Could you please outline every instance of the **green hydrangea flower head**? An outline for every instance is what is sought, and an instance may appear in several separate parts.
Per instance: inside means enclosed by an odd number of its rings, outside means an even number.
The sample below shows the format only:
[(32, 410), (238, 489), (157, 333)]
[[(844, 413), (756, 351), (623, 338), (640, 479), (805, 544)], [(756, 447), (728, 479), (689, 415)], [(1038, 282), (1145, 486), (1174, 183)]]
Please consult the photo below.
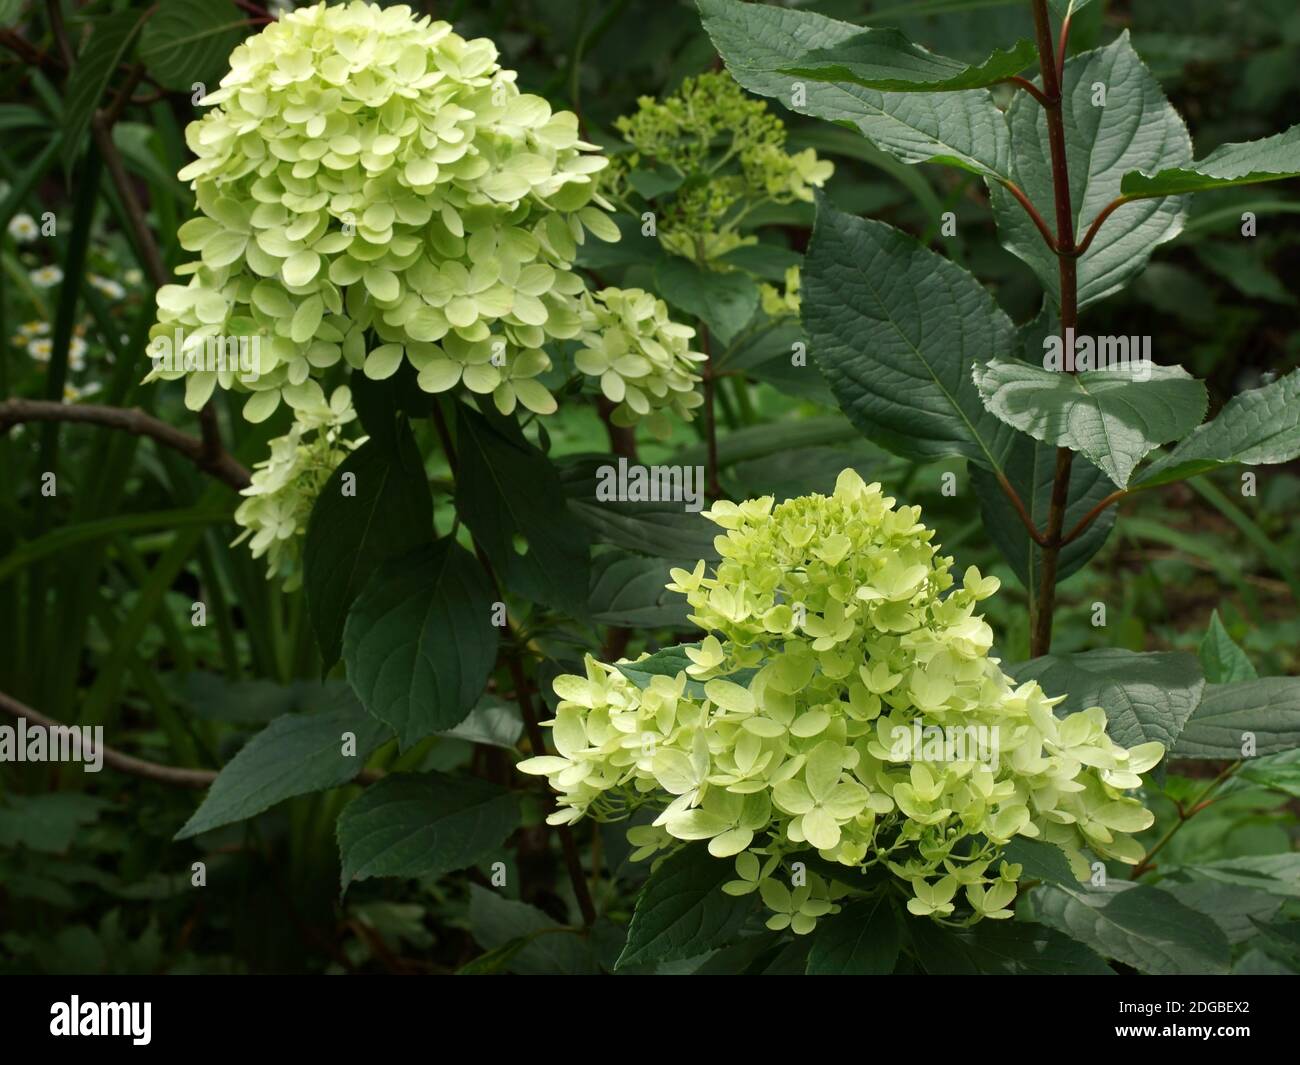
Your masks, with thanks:
[(399, 6), (385, 8), (355, 0), (294, 10), (237, 46), (220, 88), (203, 98), (210, 110), (186, 129), (186, 142), (197, 157), (179, 173), (193, 185), (200, 214), (180, 228), (181, 244), (199, 258), (181, 269), (189, 281), (160, 289), (154, 338), (183, 330), (187, 346), (224, 336), (259, 337), (259, 364), (256, 375), (218, 366), (198, 372), (156, 367), (150, 377), (187, 378), (186, 403), (197, 410), (217, 386), (250, 393), (244, 415), (254, 422), (270, 416), (282, 399), (296, 407), (312, 400), (306, 383), (338, 366), (361, 368), (369, 378), (388, 378), (406, 359), (415, 367), (420, 387), (433, 394), (460, 386), (492, 397), (503, 414), (520, 405), (542, 414), (554, 410), (555, 400), (537, 377), (551, 366), (544, 345), (577, 337), (582, 328), (585, 286), (571, 265), (588, 232), (611, 241), (619, 236), (593, 180), (608, 161), (579, 136), (577, 117), (517, 88), (515, 72), (501, 67), (492, 41), (462, 39), (448, 25)]
[(245, 530), (234, 541), (235, 545), (249, 539), (254, 559), (267, 555), (268, 575), (282, 579), (286, 591), (301, 586), (300, 546), (314, 503), (333, 471), (364, 438), (348, 442), (341, 437), (342, 428), (357, 418), (347, 386), (339, 386), (326, 402), (319, 385), (310, 380), (302, 407), (295, 412), (295, 420), (288, 434), (270, 441), (270, 457), (257, 464), (251, 476), (251, 484), (240, 493), (247, 497), (235, 511), (234, 521)]
[(833, 172), (833, 165), (809, 149), (794, 154), (785, 151), (787, 133), (783, 122), (761, 100), (748, 96), (727, 71), (716, 71), (685, 79), (678, 91), (663, 100), (642, 96), (635, 114), (617, 119), (616, 126), (633, 151), (617, 158), (604, 179), (616, 197), (626, 192), (630, 174), (645, 165), (673, 173), (682, 182), (670, 198), (655, 200), (666, 205), (656, 223), (657, 235), (666, 251), (726, 270), (718, 258), (755, 238), (741, 236), (738, 228), (748, 214), (760, 205), (812, 201), (814, 188), (821, 187)]
[(799, 266), (793, 265), (785, 270), (784, 291), (780, 291), (773, 285), (765, 283), (760, 285), (760, 298), (763, 311), (769, 318), (778, 319), (799, 316), (801, 308), (801, 274)]
[(610, 419), (619, 426), (630, 426), (648, 415), (647, 425), (657, 436), (666, 437), (671, 428), (665, 412), (671, 410), (686, 422), (692, 420), (692, 410), (704, 402), (696, 386), (701, 379), (694, 367), (708, 356), (689, 348), (695, 329), (672, 321), (664, 301), (641, 289), (608, 288), (585, 296), (580, 341), (584, 346), (574, 355), (575, 366), (585, 374), (598, 377), (603, 394), (616, 405)]
[(551, 727), (557, 753), (520, 762), (523, 772), (546, 775), (560, 798), (552, 822), (619, 818), (647, 802), (659, 810), (652, 827), (633, 838), (640, 855), (702, 839), (713, 856), (737, 864), (729, 893), (761, 892), (779, 926), (806, 933), (836, 902), (831, 887), (792, 879), (793, 863), (813, 851), (826, 861), (905, 883), (911, 913), (960, 924), (1009, 916), (1020, 868), (1003, 861), (1002, 849), (1018, 835), (1060, 847), (1082, 880), (1090, 870), (1084, 851), (1134, 864), (1144, 853), (1131, 835), (1150, 826), (1154, 818), (1130, 792), (1164, 753), (1158, 742), (1125, 749), (1107, 737), (1105, 712), (1096, 707), (1058, 718), (1037, 682), (1016, 684), (989, 655), (994, 635), (975, 607), (997, 591), (998, 581), (969, 567), (959, 587), (916, 506), (902, 506), (846, 469), (831, 496), (809, 495), (775, 505), (772, 498), (716, 503), (706, 516), (721, 528), (715, 568), (674, 569), (668, 589), (685, 595), (704, 636), (675, 672), (649, 664), (586, 662), (586, 675), (556, 678), (559, 703)]

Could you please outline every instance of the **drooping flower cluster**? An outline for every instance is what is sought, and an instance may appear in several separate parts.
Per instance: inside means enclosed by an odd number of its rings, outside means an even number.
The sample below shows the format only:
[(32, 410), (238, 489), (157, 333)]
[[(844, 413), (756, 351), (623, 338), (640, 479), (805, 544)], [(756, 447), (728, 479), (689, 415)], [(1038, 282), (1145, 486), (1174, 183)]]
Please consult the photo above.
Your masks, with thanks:
[(262, 343), (255, 375), (219, 365), (196, 372), (181, 366), (156, 366), (151, 377), (187, 378), (186, 402), (197, 410), (216, 387), (252, 391), (245, 414), (254, 421), (270, 416), (282, 397), (295, 408), (311, 401), (302, 385), (343, 363), (379, 380), (410, 361), (425, 392), (442, 392), (461, 384), (510, 413), (518, 403), (541, 414), (554, 410), (556, 401), (536, 377), (551, 366), (543, 345), (579, 335), (586, 288), (571, 265), (588, 232), (608, 241), (619, 237), (592, 180), (608, 161), (580, 138), (576, 117), (516, 88), (516, 72), (501, 68), (491, 40), (463, 40), (447, 23), (357, 1), (295, 10), (236, 47), (221, 87), (201, 101), (213, 108), (185, 132), (196, 158), (179, 175), (192, 182), (201, 214), (180, 228), (181, 244), (200, 258), (186, 267), (189, 284), (164, 286), (158, 293), (159, 320), (151, 336), (171, 339), (179, 328), (187, 353), (219, 337), (258, 337)]
[(716, 858), (735, 858), (737, 878), (724, 888), (735, 895), (757, 890), (774, 912), (773, 925), (807, 933), (843, 890), (818, 878), (792, 884), (783, 871), (801, 852), (865, 871), (882, 868), (909, 885), (909, 911), (961, 922), (1009, 916), (1020, 868), (1001, 860), (1001, 849), (1019, 835), (1059, 846), (1082, 879), (1089, 869), (1083, 851), (1134, 863), (1143, 853), (1130, 834), (1150, 826), (1153, 815), (1127, 794), (1164, 753), (1158, 742), (1126, 750), (1109, 739), (1100, 707), (1058, 718), (1037, 682), (1015, 685), (989, 656), (993, 634), (974, 606), (997, 591), (998, 581), (969, 568), (958, 588), (916, 507), (902, 507), (848, 469), (840, 475), (833, 495), (716, 504), (705, 516), (720, 526), (717, 569), (674, 570), (668, 589), (685, 594), (705, 639), (685, 649), (686, 668), (665, 672), (655, 661), (606, 665), (588, 657), (585, 677), (563, 675), (554, 682), (560, 701), (552, 726), (557, 754), (522, 761), (522, 771), (546, 775), (559, 795), (556, 822), (621, 816), (645, 802), (662, 808), (654, 822), (629, 834), (641, 857), (678, 841), (705, 840)]
[(302, 573), (298, 564), (300, 544), (315, 500), (336, 467), (365, 438), (353, 441), (342, 440), (341, 429), (357, 417), (352, 405), (350, 389), (343, 385), (335, 390), (327, 404), (317, 385), (315, 396), (299, 408), (289, 433), (270, 441), (271, 455), (255, 466), (250, 485), (240, 493), (247, 497), (235, 511), (234, 521), (244, 529), (234, 543), (249, 539), (254, 559), (267, 555), (269, 575), (282, 578), (287, 591), (301, 585)]
[(611, 415), (614, 424), (627, 426), (654, 412), (648, 427), (663, 437), (671, 429), (663, 412), (670, 409), (689, 422), (692, 410), (704, 401), (695, 386), (701, 380), (694, 367), (708, 356), (689, 349), (696, 330), (672, 321), (665, 302), (640, 289), (609, 288), (585, 297), (580, 340), (584, 347), (575, 354), (575, 364), (582, 373), (598, 377), (604, 396), (617, 405)]
[(717, 258), (754, 239), (741, 237), (739, 227), (747, 214), (764, 203), (811, 202), (814, 188), (822, 186), (834, 171), (831, 162), (818, 159), (813, 148), (791, 154), (785, 150), (787, 135), (784, 123), (760, 100), (747, 96), (730, 74), (720, 70), (685, 79), (677, 92), (660, 102), (651, 97), (640, 98), (636, 113), (619, 118), (615, 125), (634, 151), (617, 159), (607, 179), (615, 195), (624, 192), (638, 168), (654, 168), (667, 177), (672, 196), (656, 198), (657, 234), (665, 250), (725, 270)]

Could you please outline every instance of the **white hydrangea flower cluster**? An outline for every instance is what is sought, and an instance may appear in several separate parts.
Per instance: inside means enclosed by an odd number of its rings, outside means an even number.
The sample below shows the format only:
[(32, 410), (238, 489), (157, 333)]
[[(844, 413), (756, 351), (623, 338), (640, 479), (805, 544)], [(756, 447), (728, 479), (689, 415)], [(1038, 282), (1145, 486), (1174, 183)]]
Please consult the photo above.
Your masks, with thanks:
[(409, 360), (423, 390), (436, 394), (462, 384), (509, 414), (518, 404), (541, 414), (555, 410), (555, 400), (537, 377), (552, 365), (542, 348), (548, 341), (576, 339), (583, 327), (585, 284), (571, 265), (587, 233), (612, 241), (619, 235), (593, 180), (609, 161), (579, 137), (577, 117), (517, 88), (515, 72), (501, 68), (491, 40), (464, 40), (446, 23), (415, 16), (407, 6), (382, 7), (357, 1), (297, 9), (237, 46), (220, 88), (201, 101), (212, 109), (185, 131), (196, 158), (179, 175), (192, 182), (201, 214), (180, 228), (182, 245), (200, 257), (182, 269), (190, 281), (160, 289), (154, 338), (183, 330), (187, 348), (228, 336), (260, 338), (260, 366), (254, 376), (229, 368), (156, 367), (150, 377), (187, 378), (186, 403), (197, 410), (217, 387), (251, 392), (244, 415), (255, 422), (271, 415), (282, 398), (296, 408), (313, 402), (306, 383), (342, 363), (381, 380)]
[(235, 511), (234, 521), (244, 529), (234, 544), (250, 539), (254, 559), (267, 555), (269, 575), (281, 577), (287, 591), (301, 585), (300, 546), (314, 502), (335, 468), (345, 459), (349, 451), (363, 443), (365, 438), (347, 442), (341, 438), (342, 427), (356, 419), (349, 388), (340, 386), (325, 403), (323, 395), (299, 408), (289, 433), (270, 442), (271, 455), (255, 466), (250, 485), (241, 492), (246, 498)]
[(721, 527), (717, 569), (674, 570), (668, 589), (686, 594), (705, 639), (685, 649), (686, 667), (661, 673), (655, 662), (607, 665), (588, 657), (585, 676), (561, 675), (553, 685), (561, 700), (551, 725), (557, 753), (521, 761), (522, 772), (546, 775), (560, 798), (552, 822), (621, 817), (645, 802), (662, 807), (654, 824), (630, 834), (641, 857), (679, 841), (707, 840), (711, 855), (735, 859), (738, 878), (724, 888), (735, 895), (758, 890), (774, 914), (772, 927), (808, 932), (821, 914), (833, 912), (839, 889), (820, 880), (797, 893), (783, 873), (791, 859), (814, 850), (822, 859), (865, 872), (881, 868), (907, 884), (911, 913), (961, 923), (1009, 916), (1021, 869), (1002, 860), (1001, 849), (1019, 835), (1060, 847), (1082, 880), (1089, 872), (1084, 850), (1133, 864), (1144, 852), (1130, 835), (1151, 825), (1152, 814), (1128, 794), (1164, 753), (1158, 742), (1126, 750), (1107, 737), (1105, 713), (1098, 706), (1060, 719), (1036, 681), (1016, 685), (989, 656), (993, 632), (973, 608), (999, 586), (970, 567), (958, 589), (917, 507), (902, 507), (848, 469), (839, 476), (833, 495), (717, 503), (705, 516)]

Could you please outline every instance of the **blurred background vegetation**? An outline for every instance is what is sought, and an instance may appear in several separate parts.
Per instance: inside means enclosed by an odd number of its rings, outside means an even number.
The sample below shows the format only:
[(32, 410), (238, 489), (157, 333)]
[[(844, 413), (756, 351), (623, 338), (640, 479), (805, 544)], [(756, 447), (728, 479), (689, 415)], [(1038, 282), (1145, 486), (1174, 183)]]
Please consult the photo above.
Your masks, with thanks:
[[(452, 971), (484, 952), (538, 932), (508, 963), (518, 971), (590, 971), (616, 955), (635, 883), (615, 876), (628, 851), (618, 828), (600, 834), (593, 878), (605, 918), (591, 939), (539, 934), (568, 918), (573, 896), (534, 812), (504, 892), (484, 891), (484, 869), (428, 883), (376, 880), (354, 886), (340, 902), (333, 821), (354, 787), (289, 801), (253, 821), (174, 844), (197, 793), (111, 772), (85, 777), (77, 767), (0, 765), (0, 972)], [(32, 424), (0, 435), (0, 690), (62, 721), (107, 725), (110, 744), (167, 765), (216, 769), (274, 716), (328, 706), (342, 682), (322, 684), (300, 594), (272, 585), (244, 547), (230, 548), (234, 495), (170, 452), (109, 429)], [(66, 139), (88, 141), (40, 4), (0, 3), (6, 58), (0, 78), (0, 256), (0, 396), (136, 405), (192, 429), (179, 387), (139, 387), (155, 289), (102, 160)], [(1101, 555), (1060, 589), (1054, 651), (1197, 649), (1214, 610), (1263, 675), (1296, 674), (1300, 649), (1300, 478), (1294, 466), (1260, 468), (1257, 495), (1243, 497), (1237, 470), (1132, 497)], [(1090, 333), (1153, 336), (1155, 359), (1208, 379), (1212, 407), (1300, 363), (1294, 284), (1300, 272), (1300, 195), (1283, 183), (1196, 198), (1183, 240), (1159, 252), (1136, 284), (1087, 313)], [(967, 470), (953, 460), (918, 466), (880, 452), (853, 432), (819, 380), (781, 378), (777, 347), (746, 357), (757, 370), (740, 403), (721, 405), (723, 485), (730, 497), (826, 491), (846, 464), (908, 503), (920, 503), (948, 553), (1003, 578), (1004, 592), (986, 605), (1004, 658), (1018, 662), (1029, 649), (1025, 594), (984, 532)], [(693, 5), (685, 0), (444, 0), (413, 5), (452, 22), (464, 37), (491, 36), (524, 88), (578, 112), (591, 140), (616, 148), (615, 118), (716, 64)], [(1221, 143), (1261, 137), (1291, 126), (1300, 112), (1300, 7), (1292, 0), (1114, 0), (1089, 7), (1071, 46), (1088, 49), (1126, 31), (1190, 124), (1199, 159)], [(904, 228), (973, 270), (1018, 323), (1034, 318), (1041, 291), (1027, 267), (999, 246), (983, 184), (961, 172), (897, 164), (853, 133), (787, 114), (792, 150), (810, 146), (837, 164), (828, 192), (839, 207)], [(185, 260), (175, 229), (192, 211), (191, 192), (173, 176), (187, 159), (182, 132), (195, 111), (183, 84), (138, 88), (111, 131), (168, 269)], [(894, 25), (944, 55), (974, 60), (1030, 32), (1028, 6), (1019, 0), (825, 0), (795, 5), (869, 26)], [(1177, 839), (1180, 863), (1291, 849), (1296, 835), (1295, 798), (1243, 784)], [(433, 739), (401, 765), (460, 766), (507, 779), (520, 725), (503, 702), (497, 746)], [(553, 455), (607, 450), (606, 428), (590, 408), (570, 408), (547, 423)], [(811, 205), (793, 205), (753, 218), (800, 252), (811, 226)], [(254, 426), (232, 417), (226, 443), (247, 465), (261, 457), (277, 423)], [(549, 628), (543, 645), (561, 662), (599, 645), (599, 631)], [(675, 639), (670, 608), (623, 637), (630, 653)], [(666, 443), (641, 443), (644, 462), (699, 454), (696, 433), (682, 425)], [(58, 518), (37, 504), (41, 471), (59, 470)], [(55, 216), (55, 234), (30, 240), (14, 218)], [(67, 9), (72, 23), (125, 5), (103, 1)], [(1259, 237), (1245, 244), (1238, 235), (1243, 210), (1258, 215)], [(191, 862), (207, 861), (207, 888), (191, 888)], [(227, 49), (198, 57), (218, 80)], [(957, 213), (957, 236), (938, 235), (943, 212)], [(208, 603), (208, 625), (191, 625), (192, 603)], [(757, 448), (779, 424), (789, 446)], [(371, 764), (398, 765), (395, 752), (382, 750)], [(943, 474), (956, 474), (956, 495), (943, 495)], [(1105, 605), (1105, 628), (1094, 626), (1095, 604)]]

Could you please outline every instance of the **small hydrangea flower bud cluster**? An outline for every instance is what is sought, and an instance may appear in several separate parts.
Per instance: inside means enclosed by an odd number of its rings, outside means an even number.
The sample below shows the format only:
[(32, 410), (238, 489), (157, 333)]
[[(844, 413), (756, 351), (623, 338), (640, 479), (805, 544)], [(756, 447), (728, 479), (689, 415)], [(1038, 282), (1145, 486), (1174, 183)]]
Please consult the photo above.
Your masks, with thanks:
[(616, 159), (605, 180), (615, 195), (625, 194), (628, 174), (644, 164), (669, 169), (684, 181), (666, 202), (656, 228), (662, 246), (672, 253), (723, 269), (717, 258), (755, 238), (741, 238), (737, 228), (751, 210), (765, 203), (811, 202), (814, 188), (821, 187), (833, 172), (833, 163), (819, 159), (811, 148), (791, 155), (785, 149), (787, 133), (783, 122), (761, 101), (747, 96), (728, 72), (720, 71), (685, 79), (677, 92), (660, 102), (651, 97), (640, 98), (636, 113), (619, 118), (615, 125), (634, 151)]
[(575, 354), (575, 366), (585, 374), (598, 377), (603, 394), (616, 405), (610, 417), (615, 425), (630, 426), (648, 415), (647, 428), (657, 436), (666, 437), (672, 428), (666, 412), (671, 411), (687, 422), (692, 419), (691, 411), (704, 402), (695, 386), (701, 379), (694, 369), (707, 355), (689, 349), (696, 330), (672, 321), (665, 302), (640, 289), (609, 288), (585, 297), (580, 340), (584, 347)]
[(357, 418), (347, 386), (337, 388), (326, 403), (317, 385), (315, 397), (298, 408), (290, 432), (270, 442), (271, 456), (256, 465), (249, 486), (240, 493), (247, 497), (236, 510), (233, 520), (244, 529), (234, 543), (250, 539), (254, 559), (267, 555), (269, 575), (281, 577), (287, 591), (300, 586), (302, 577), (298, 551), (315, 500), (338, 464), (365, 439), (346, 441), (341, 438), (342, 427)]
[[(1143, 853), (1130, 834), (1150, 827), (1152, 816), (1129, 792), (1164, 753), (1158, 742), (1126, 750), (1109, 739), (1100, 707), (1058, 718), (1037, 682), (1015, 685), (989, 656), (994, 634), (974, 607), (997, 590), (998, 581), (971, 567), (958, 588), (917, 507), (902, 507), (848, 469), (839, 476), (833, 495), (717, 503), (705, 516), (721, 527), (715, 571), (674, 569), (669, 589), (686, 595), (705, 639), (686, 650), (691, 664), (673, 676), (655, 675), (641, 688), (621, 667), (587, 659), (585, 676), (560, 676), (554, 684), (561, 701), (551, 725), (558, 755), (526, 759), (520, 770), (546, 775), (560, 798), (553, 822), (621, 817), (644, 802), (662, 807), (654, 823), (629, 833), (641, 858), (682, 841), (705, 840), (712, 855), (737, 862), (729, 893), (759, 892), (774, 914), (770, 926), (807, 933), (822, 914), (834, 912), (843, 885), (812, 877), (797, 885), (787, 876), (790, 863), (806, 853), (859, 870), (883, 869), (908, 885), (910, 912), (960, 923), (1009, 916), (1020, 868), (1001, 860), (1002, 847), (1019, 835), (1059, 846), (1081, 879), (1089, 872), (1084, 850), (1133, 864)], [(993, 760), (969, 747), (937, 752), (910, 738), (938, 731), (980, 729), (997, 739)]]

